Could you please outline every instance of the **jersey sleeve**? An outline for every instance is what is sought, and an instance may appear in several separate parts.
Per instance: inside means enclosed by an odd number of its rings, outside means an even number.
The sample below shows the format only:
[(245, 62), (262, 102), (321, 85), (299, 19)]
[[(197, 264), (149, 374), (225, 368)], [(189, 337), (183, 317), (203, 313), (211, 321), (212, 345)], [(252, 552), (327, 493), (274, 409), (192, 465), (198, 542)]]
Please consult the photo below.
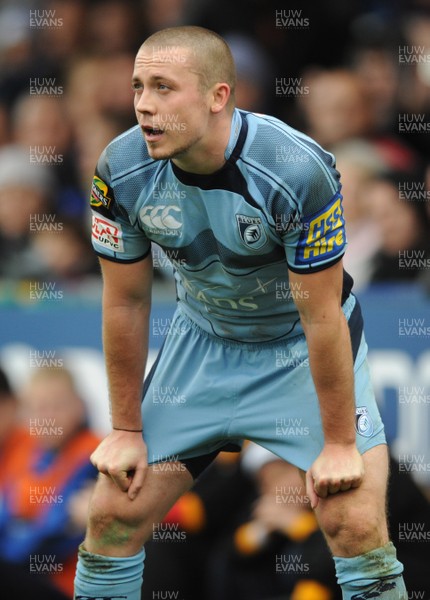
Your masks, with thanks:
[(115, 192), (110, 182), (110, 171), (105, 151), (100, 157), (93, 180), (91, 189), (90, 202), (92, 217), (92, 234), (91, 238), (93, 247), (97, 255), (103, 258), (117, 262), (131, 263), (141, 260), (149, 254), (151, 247), (151, 243), (142, 230), (132, 224), (126, 210), (120, 204), (115, 196)]
[(340, 260), (346, 249), (345, 221), (343, 216), (341, 188), (339, 180), (339, 175), (335, 168), (323, 164), (307, 172), (308, 177), (298, 196), (297, 207), (290, 216), (284, 227), (282, 238), (286, 254), (289, 269), (295, 272), (313, 272), (327, 268)]

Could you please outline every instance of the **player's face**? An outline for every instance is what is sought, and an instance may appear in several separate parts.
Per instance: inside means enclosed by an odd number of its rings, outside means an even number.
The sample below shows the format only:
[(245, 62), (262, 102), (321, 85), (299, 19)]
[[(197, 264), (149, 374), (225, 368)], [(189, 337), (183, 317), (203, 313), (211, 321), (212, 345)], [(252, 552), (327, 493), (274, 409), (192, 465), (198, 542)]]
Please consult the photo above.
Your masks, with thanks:
[(192, 155), (197, 159), (199, 144), (203, 139), (207, 128), (209, 113), (208, 99), (199, 84), (199, 76), (193, 68), (193, 62), (188, 50), (183, 48), (173, 48), (143, 47), (136, 56), (132, 85), (135, 94), (134, 103), (137, 119), (143, 133), (150, 156), (155, 159), (177, 158), (179, 163), (192, 164)]

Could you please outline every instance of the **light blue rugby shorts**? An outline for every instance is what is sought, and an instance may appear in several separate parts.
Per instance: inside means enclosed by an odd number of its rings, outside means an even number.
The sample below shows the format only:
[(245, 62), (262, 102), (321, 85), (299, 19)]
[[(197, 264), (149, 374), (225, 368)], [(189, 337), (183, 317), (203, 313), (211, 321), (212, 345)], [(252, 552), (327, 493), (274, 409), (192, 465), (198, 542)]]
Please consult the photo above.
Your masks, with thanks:
[[(323, 434), (318, 401), (309, 366), (307, 345), (303, 334), (287, 341), (254, 344), (234, 342), (217, 338), (203, 331), (178, 309), (172, 321), (169, 333), (145, 384), (142, 406), (144, 437), (148, 450), (148, 463), (160, 463), (204, 457), (222, 449), (239, 450), (244, 439), (254, 441), (290, 463), (304, 470), (308, 469), (323, 448)], [(361, 454), (374, 446), (386, 443), (384, 429), (372, 388), (367, 360), (367, 347), (362, 330), (361, 312), (354, 296), (350, 296), (342, 307), (349, 321), (354, 356), (357, 446)]]

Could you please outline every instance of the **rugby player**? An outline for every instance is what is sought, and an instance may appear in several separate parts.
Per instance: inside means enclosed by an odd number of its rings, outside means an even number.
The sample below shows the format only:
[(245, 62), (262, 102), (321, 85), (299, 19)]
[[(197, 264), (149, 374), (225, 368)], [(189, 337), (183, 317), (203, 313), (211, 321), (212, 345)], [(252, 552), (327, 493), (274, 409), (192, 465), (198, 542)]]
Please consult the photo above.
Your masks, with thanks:
[[(388, 456), (383, 427), (370, 382), (360, 306), (351, 291), (352, 281), (341, 265), (346, 246), (340, 179), (333, 156), (308, 137), (275, 118), (241, 111), (234, 106), (235, 68), (229, 48), (220, 36), (203, 28), (187, 26), (162, 30), (148, 37), (137, 53), (132, 82), (138, 125), (116, 138), (100, 155), (90, 200), (93, 210), (93, 245), (100, 258), (103, 277), (103, 340), (110, 392), (112, 430), (91, 457), (100, 474), (90, 509), (86, 539), (80, 548), (75, 587), (75, 599), (140, 599), (145, 543), (163, 516), (221, 450), (238, 450), (244, 438), (253, 440), (299, 468), (306, 479), (307, 493), (331, 550), (344, 599), (406, 600), (407, 596), (402, 575), (403, 567), (388, 536), (385, 513)], [(162, 350), (142, 389), (149, 336), (152, 272), (151, 241), (160, 245), (175, 267), (178, 306)]]

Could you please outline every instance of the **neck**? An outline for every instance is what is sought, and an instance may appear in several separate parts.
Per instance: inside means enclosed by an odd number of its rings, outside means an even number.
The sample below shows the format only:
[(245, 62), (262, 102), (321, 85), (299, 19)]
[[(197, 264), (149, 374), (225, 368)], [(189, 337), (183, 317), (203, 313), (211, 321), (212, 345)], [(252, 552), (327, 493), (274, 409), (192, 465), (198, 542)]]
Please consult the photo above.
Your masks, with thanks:
[(222, 168), (226, 161), (225, 157), (225, 153), (230, 137), (232, 118), (232, 113), (221, 115), (218, 119), (213, 119), (204, 136), (193, 148), (183, 155), (173, 158), (172, 161), (175, 165), (184, 171), (197, 174), (211, 174)]

